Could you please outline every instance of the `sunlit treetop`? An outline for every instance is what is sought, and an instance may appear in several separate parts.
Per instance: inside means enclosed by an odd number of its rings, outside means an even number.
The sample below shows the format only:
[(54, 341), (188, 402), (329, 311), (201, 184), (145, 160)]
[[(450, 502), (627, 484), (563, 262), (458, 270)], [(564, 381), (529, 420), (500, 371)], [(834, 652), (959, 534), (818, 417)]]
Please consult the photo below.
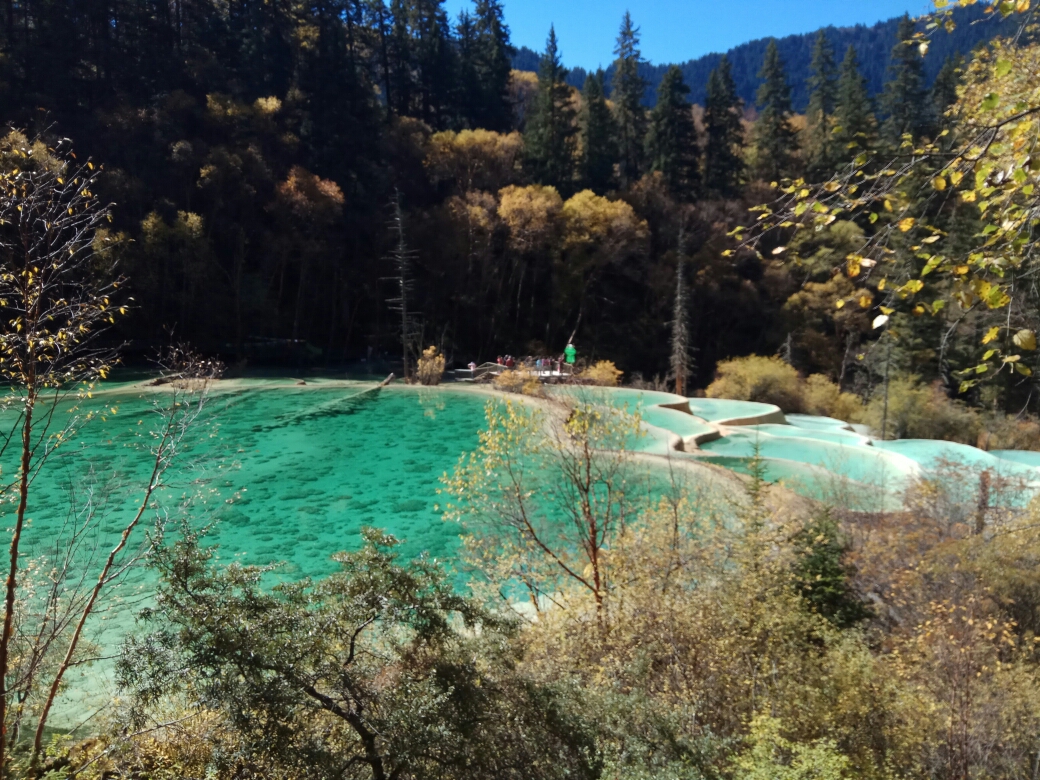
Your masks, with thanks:
[[(1022, 18), (1018, 34), (978, 51), (965, 70), (956, 98), (934, 138), (917, 139), (905, 134), (897, 146), (858, 153), (853, 162), (822, 183), (797, 179), (772, 182), (779, 195), (774, 202), (757, 207), (754, 225), (733, 231), (741, 242), (739, 251), (753, 250), (761, 257), (798, 263), (796, 235), (802, 231), (820, 231), (839, 220), (855, 222), (865, 228), (861, 246), (845, 255), (837, 271), (854, 283), (853, 293), (835, 301), (837, 309), (851, 304), (871, 310), (874, 329), (891, 328), (895, 313), (933, 317), (944, 311), (957, 323), (970, 312), (989, 312), (977, 364), (960, 373), (962, 393), (984, 377), (1008, 371), (1031, 375), (1022, 353), (1037, 349), (1035, 326), (1024, 304), (1040, 268), (1035, 232), (1040, 225), (1040, 45), (1031, 41), (1037, 4), (1028, 0), (1003, 1), (990, 3), (988, 12)], [(906, 45), (915, 45), (923, 57), (931, 38), (953, 27), (950, 7), (976, 4), (977, 0), (936, 0), (937, 11)], [(979, 225), (968, 237), (953, 238), (951, 224), (953, 218)]]

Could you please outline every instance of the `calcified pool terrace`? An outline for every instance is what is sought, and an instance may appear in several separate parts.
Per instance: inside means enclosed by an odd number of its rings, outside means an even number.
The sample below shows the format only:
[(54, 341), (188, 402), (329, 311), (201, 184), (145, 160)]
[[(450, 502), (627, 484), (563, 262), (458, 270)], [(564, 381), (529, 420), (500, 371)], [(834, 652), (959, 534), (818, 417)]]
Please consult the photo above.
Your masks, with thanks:
[(833, 418), (785, 413), (775, 405), (719, 399), (686, 398), (668, 393), (621, 388), (612, 390), (567, 388), (557, 392), (582, 394), (594, 401), (641, 411), (646, 436), (636, 445), (641, 451), (663, 457), (696, 459), (747, 474), (755, 457), (759, 459), (765, 478), (804, 496), (866, 511), (892, 510), (901, 507), (907, 489), (914, 480), (942, 474), (975, 475), (988, 470), (990, 478), (1009, 487), (1003, 498), (1023, 505), (1040, 491), (1040, 453), (1008, 450), (987, 452), (967, 445), (935, 440), (908, 440), (884, 441), (874, 438), (864, 426), (853, 425)]

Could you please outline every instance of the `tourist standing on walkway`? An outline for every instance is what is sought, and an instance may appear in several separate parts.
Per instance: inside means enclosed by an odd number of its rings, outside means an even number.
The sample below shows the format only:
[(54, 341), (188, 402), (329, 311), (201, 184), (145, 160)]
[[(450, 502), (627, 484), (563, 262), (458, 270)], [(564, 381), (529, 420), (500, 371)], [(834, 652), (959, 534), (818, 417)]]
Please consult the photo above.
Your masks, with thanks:
[(572, 343), (569, 343), (566, 347), (564, 351), (564, 355), (565, 361), (568, 365), (573, 366), (576, 360), (576, 349)]

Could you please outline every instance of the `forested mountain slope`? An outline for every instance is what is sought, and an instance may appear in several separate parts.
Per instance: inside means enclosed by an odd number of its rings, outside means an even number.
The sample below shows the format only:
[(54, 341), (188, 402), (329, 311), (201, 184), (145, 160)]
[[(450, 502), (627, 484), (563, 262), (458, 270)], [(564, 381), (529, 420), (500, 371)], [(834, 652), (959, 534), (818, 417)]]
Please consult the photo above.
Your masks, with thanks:
[[(856, 48), (871, 96), (879, 95), (887, 78), (889, 55), (896, 40), (900, 19), (894, 18), (871, 26), (827, 27), (825, 33), (840, 57), (850, 45)], [(931, 84), (948, 57), (958, 54), (967, 55), (979, 44), (1007, 31), (1010, 23), (997, 16), (985, 14), (983, 4), (957, 9), (954, 16), (957, 26), (953, 32), (936, 35), (924, 61), (927, 82)], [(776, 42), (787, 67), (792, 89), (792, 100), (795, 111), (804, 111), (808, 105), (811, 55), (816, 32), (777, 38)], [(758, 74), (770, 39), (757, 39), (732, 48), (726, 54), (731, 63), (738, 93), (747, 105), (753, 105), (760, 81)], [(690, 101), (703, 105), (709, 73), (717, 67), (722, 54), (713, 53), (678, 64), (685, 81), (691, 89)], [(640, 73), (649, 85), (644, 101), (647, 106), (655, 104), (657, 88), (670, 65), (645, 62), (640, 64)], [(537, 71), (540, 54), (521, 46), (513, 56), (513, 65), (517, 70)], [(570, 70), (566, 81), (576, 88), (581, 88), (589, 71), (579, 66)], [(606, 68), (608, 91), (613, 70), (612, 65)], [(918, 29), (926, 29), (922, 22)]]
[[(112, 223), (99, 238), (98, 270), (130, 278), (131, 314), (120, 326), (133, 354), (144, 355), (175, 338), (233, 361), (329, 365), (384, 355), (399, 361), (404, 339), (412, 356), (434, 343), (457, 365), (512, 355), (555, 355), (573, 338), (583, 359), (612, 359), (628, 373), (665, 377), (671, 370), (671, 326), (677, 285), (688, 301), (691, 387), (708, 385), (720, 359), (785, 350), (799, 372), (821, 373), (867, 394), (880, 379), (869, 295), (862, 294), (859, 312), (833, 307), (851, 284), (821, 260), (803, 267), (745, 253), (730, 257), (731, 230), (752, 220), (749, 209), (776, 196), (767, 183), (789, 177), (826, 180), (861, 154), (889, 155), (907, 134), (921, 141), (940, 137), (965, 72), (952, 64), (929, 90), (928, 68), (993, 24), (972, 25), (963, 11), (953, 37), (938, 33), (924, 62), (916, 44), (894, 44), (885, 56), (879, 36), (865, 37), (859, 61), (843, 59), (843, 40), (815, 40), (818, 110), (794, 116), (807, 72), (777, 46), (719, 61), (708, 86), (672, 67), (660, 81), (661, 100), (648, 112), (637, 18), (620, 19), (618, 72), (611, 89), (593, 77), (578, 92), (564, 82), (563, 43), (550, 33), (538, 75), (511, 70), (512, 47), (501, 2), (478, 0), (472, 14), (449, 20), (442, 0), (382, 2), (268, 0), (125, 0), (55, 3), (11, 3), (0, 19), (0, 121), (53, 146), (68, 137), (81, 158), (105, 166), (96, 189), (114, 207)], [(920, 345), (891, 357), (928, 382), (971, 360), (971, 337), (935, 348), (940, 318), (913, 319)], [(822, 257), (853, 252), (875, 223), (840, 222), (809, 246)], [(769, 63), (753, 126), (745, 121), (750, 75)], [(401, 307), (395, 214), (399, 206), (408, 270)], [(885, 100), (871, 100), (869, 85), (892, 64)], [(916, 33), (909, 20), (891, 40)], [(690, 108), (705, 88), (702, 114)], [(963, 222), (966, 243), (976, 228)]]

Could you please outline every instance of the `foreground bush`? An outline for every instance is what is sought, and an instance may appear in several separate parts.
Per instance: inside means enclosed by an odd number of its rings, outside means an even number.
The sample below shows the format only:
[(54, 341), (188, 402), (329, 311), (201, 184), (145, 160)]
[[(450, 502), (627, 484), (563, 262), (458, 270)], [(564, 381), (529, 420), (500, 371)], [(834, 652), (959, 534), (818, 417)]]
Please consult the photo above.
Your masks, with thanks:
[(212, 554), (191, 531), (156, 557), (162, 579), (155, 610), (146, 612), (155, 631), (146, 637), (130, 640), (118, 668), (123, 687), (133, 695), (139, 726), (152, 723), (151, 709), (159, 700), (181, 699), (189, 709), (214, 713), (234, 742), (234, 752), (214, 751), (194, 777), (278, 777), (451, 780), (589, 778), (595, 777), (595, 741), (563, 687), (545, 686), (519, 670), (522, 652), (516, 642), (519, 625), (458, 594), (439, 563), (424, 559), (399, 562), (395, 538), (366, 529), (360, 551), (336, 555), (342, 571), (319, 582), (262, 583), (269, 567), (215, 566)]

